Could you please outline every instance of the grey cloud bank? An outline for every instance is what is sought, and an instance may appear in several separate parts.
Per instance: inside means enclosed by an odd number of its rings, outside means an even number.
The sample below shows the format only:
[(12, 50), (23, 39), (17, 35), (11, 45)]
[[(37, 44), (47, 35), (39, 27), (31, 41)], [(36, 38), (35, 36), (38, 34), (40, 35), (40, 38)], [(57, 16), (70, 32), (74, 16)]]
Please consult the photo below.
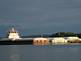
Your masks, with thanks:
[(31, 34), (46, 33), (52, 33), (61, 31), (65, 31), (80, 32), (81, 28), (80, 30), (81, 22), (81, 0), (0, 0), (0, 33), (3, 34), (4, 34), (7, 29), (8, 27), (9, 29), (9, 26), (15, 25), (16, 28), (20, 31), (21, 31), (21, 33), (25, 34), (26, 31), (26, 34)]

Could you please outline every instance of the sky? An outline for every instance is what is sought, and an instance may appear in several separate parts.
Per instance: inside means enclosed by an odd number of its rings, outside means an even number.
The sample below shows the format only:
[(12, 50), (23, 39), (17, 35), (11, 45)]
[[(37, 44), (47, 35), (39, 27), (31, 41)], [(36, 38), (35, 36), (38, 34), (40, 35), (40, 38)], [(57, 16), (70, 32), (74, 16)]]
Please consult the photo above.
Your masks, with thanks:
[(49, 33), (62, 32), (81, 32), (81, 26), (80, 28), (81, 24), (81, 0), (0, 0), (0, 35), (6, 35), (6, 32), (10, 27), (15, 26), (15, 28), (22, 34), (20, 35), (25, 35), (40, 34), (45, 33), (45, 34)]

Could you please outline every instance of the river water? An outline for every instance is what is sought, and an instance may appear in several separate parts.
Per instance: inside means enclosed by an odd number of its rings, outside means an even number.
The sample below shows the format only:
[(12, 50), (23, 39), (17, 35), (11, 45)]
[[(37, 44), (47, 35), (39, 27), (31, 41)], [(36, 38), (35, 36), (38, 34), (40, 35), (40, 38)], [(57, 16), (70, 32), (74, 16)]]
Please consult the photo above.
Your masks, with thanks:
[(0, 61), (81, 61), (81, 44), (75, 44), (73, 45), (52, 45), (42, 46), (28, 45), (8, 45), (0, 46)]

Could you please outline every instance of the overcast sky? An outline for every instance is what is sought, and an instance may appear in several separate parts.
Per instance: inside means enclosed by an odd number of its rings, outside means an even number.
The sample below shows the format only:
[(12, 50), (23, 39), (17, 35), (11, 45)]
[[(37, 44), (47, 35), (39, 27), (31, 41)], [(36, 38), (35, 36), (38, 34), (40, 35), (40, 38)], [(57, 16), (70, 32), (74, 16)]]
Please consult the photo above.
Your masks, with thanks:
[(80, 32), (81, 30), (81, 0), (0, 0), (0, 34), (5, 34), (5, 33), (8, 29), (10, 27), (14, 25), (17, 29), (21, 33), (24, 35), (38, 34), (43, 33), (51, 33), (64, 31), (67, 32), (71, 31), (72, 32)]

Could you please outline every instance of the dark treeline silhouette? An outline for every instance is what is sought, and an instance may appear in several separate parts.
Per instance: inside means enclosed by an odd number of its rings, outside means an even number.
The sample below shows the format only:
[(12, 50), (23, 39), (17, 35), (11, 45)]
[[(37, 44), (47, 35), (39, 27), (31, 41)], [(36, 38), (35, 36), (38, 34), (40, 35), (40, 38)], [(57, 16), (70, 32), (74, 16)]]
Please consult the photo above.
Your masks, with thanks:
[(53, 34), (49, 37), (74, 37), (72, 36), (77, 37), (81, 38), (81, 33), (77, 33), (69, 32), (58, 32)]
[(26, 38), (33, 37), (31, 38), (40, 37), (74, 37), (72, 36), (76, 37), (76, 36), (80, 38), (81, 38), (81, 33), (68, 32), (56, 32), (58, 33), (54, 33), (50, 35), (48, 34), (36, 35), (24, 36), (22, 36), (22, 38)]
[(52, 34), (51, 37), (66, 37), (73, 36), (77, 36), (77, 34), (72, 32), (59, 32)]

